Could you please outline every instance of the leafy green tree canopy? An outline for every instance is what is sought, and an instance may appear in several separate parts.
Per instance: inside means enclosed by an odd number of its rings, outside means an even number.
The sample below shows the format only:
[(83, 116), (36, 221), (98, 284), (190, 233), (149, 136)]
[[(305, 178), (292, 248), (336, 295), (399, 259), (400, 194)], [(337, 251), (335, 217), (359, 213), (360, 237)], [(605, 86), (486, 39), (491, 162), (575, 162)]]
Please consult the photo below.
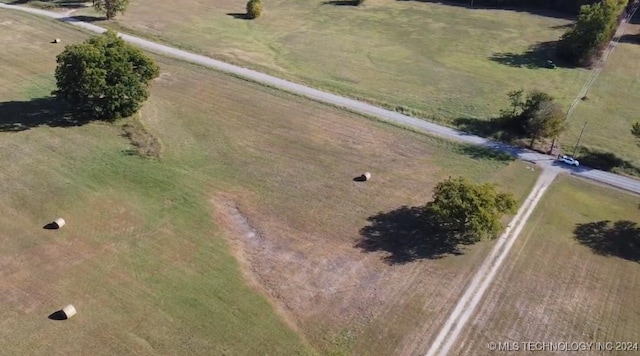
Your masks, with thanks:
[(542, 138), (554, 138), (558, 136), (566, 129), (565, 116), (561, 106), (557, 103), (552, 101), (543, 101), (533, 113), (528, 122), (528, 132), (531, 139), (530, 148), (532, 148), (536, 140)]
[(131, 116), (138, 111), (142, 104), (149, 96), (148, 86), (150, 81), (159, 75), (159, 68), (152, 60), (140, 50), (126, 43), (122, 39), (118, 38), (115, 32), (109, 31), (102, 35), (91, 38), (84, 42), (66, 46), (65, 50), (57, 56), (57, 67), (55, 73), (58, 89), (53, 92), (58, 98), (71, 105), (79, 111), (90, 114), (92, 118), (110, 121), (123, 117)]
[(557, 51), (559, 56), (567, 59), (576, 64), (583, 65), (588, 65), (593, 64), (599, 55), (599, 53), (613, 36), (618, 24), (618, 18), (627, 4), (627, 0), (603, 0), (594, 4), (581, 6), (579, 15), (577, 21), (574, 26), (567, 31), (562, 37), (558, 45)]
[(474, 243), (484, 238), (495, 238), (502, 229), (501, 219), (506, 214), (516, 213), (517, 203), (512, 194), (499, 192), (496, 185), (489, 183), (477, 184), (461, 177), (456, 178), (450, 178), (438, 184), (433, 192), (433, 200), (425, 206), (425, 217), (429, 220), (428, 223), (433, 225), (440, 229), (448, 232), (452, 238), (456, 238), (461, 243)]
[(115, 17), (117, 13), (124, 13), (126, 9), (129, 4), (129, 0), (93, 0), (93, 6), (96, 11), (105, 15), (106, 18), (110, 20)]
[(561, 106), (555, 102), (553, 96), (538, 90), (534, 90), (527, 94), (522, 90), (518, 90), (507, 93), (511, 107), (507, 110), (502, 110), (503, 120), (503, 124), (505, 128), (516, 134), (525, 136), (531, 138), (530, 147), (532, 147), (536, 140), (544, 138), (555, 138), (566, 129), (565, 116)]

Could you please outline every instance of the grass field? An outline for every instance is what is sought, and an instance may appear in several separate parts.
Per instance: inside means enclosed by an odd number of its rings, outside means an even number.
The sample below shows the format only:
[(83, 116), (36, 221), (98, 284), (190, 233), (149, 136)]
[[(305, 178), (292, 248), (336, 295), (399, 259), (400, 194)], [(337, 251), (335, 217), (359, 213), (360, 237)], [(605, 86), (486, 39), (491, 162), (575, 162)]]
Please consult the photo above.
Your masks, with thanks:
[[(46, 43), (57, 34), (68, 43), (86, 38), (82, 34), (62, 25), (2, 11), (0, 41), (3, 45), (0, 116), (2, 123), (0, 158), (2, 165), (1, 241), (3, 248), (0, 254), (1, 275), (0, 302), (4, 310), (0, 331), (2, 353), (40, 355), (94, 354), (99, 355), (130, 354), (292, 354), (311, 350), (300, 338), (282, 322), (265, 299), (243, 284), (234, 258), (230, 256), (217, 228), (211, 223), (210, 206), (202, 197), (216, 177), (229, 174), (221, 164), (209, 176), (193, 175), (182, 165), (143, 160), (122, 153), (129, 148), (117, 126), (98, 124), (64, 128), (37, 125), (50, 119), (45, 112), (51, 104), (28, 102), (51, 92), (55, 56), (63, 47)], [(46, 316), (69, 303), (74, 304), (80, 313), (68, 322), (52, 322)], [(64, 217), (68, 224), (60, 231), (45, 231), (41, 226), (58, 216)]]
[(634, 60), (640, 53), (640, 39), (637, 35), (640, 31), (640, 25), (632, 23), (638, 21), (640, 14), (636, 14), (636, 18), (627, 27), (626, 34), (618, 45), (615, 51), (610, 57), (606, 66), (588, 93), (588, 100), (580, 102), (570, 119), (571, 130), (565, 135), (565, 141), (572, 151), (583, 126), (586, 121), (587, 123), (581, 142), (583, 160), (588, 159), (595, 161), (605, 169), (640, 175), (640, 148), (637, 140), (630, 132), (633, 123), (640, 121), (636, 113), (636, 106), (640, 98), (640, 68)]
[[(71, 127), (57, 120), (55, 103), (47, 98), (54, 85), (55, 56), (64, 48), (48, 41), (61, 37), (66, 44), (81, 40), (86, 35), (62, 24), (8, 11), (0, 11), (0, 57), (0, 161), (3, 165), (0, 210), (1, 274), (0, 305), (6, 313), (0, 324), (0, 346), (6, 354), (169, 354), (215, 354), (410, 353), (422, 350), (427, 335), (437, 328), (471, 274), (493, 243), (489, 241), (467, 249), (463, 255), (419, 260), (409, 264), (390, 264), (387, 251), (367, 252), (357, 246), (368, 217), (378, 216), (380, 234), (388, 237), (403, 223), (395, 212), (427, 202), (434, 183), (453, 174), (498, 182), (523, 200), (538, 174), (521, 163), (496, 159), (485, 152), (398, 129), (335, 109), (184, 63), (158, 58), (163, 73), (154, 83), (151, 97), (141, 113), (140, 121), (162, 144), (161, 160), (145, 160), (129, 153), (131, 147), (118, 125), (95, 123)], [(233, 204), (261, 234), (259, 249), (244, 246), (233, 222), (226, 214), (225, 203)], [(78, 315), (65, 323), (48, 320), (46, 316), (70, 302), (78, 308)], [(44, 231), (41, 226), (60, 215), (68, 222), (60, 231)], [(373, 172), (373, 179), (362, 186), (350, 180), (364, 171)]]
[[(567, 177), (559, 177), (542, 200), (514, 248), (514, 253), (488, 292), (466, 334), (456, 353), (472, 355), (488, 353), (487, 342), (606, 342), (627, 341), (640, 343), (640, 252), (638, 248), (638, 197), (593, 185), (587, 182)], [(615, 352), (611, 354), (634, 354), (638, 352)], [(603, 354), (603, 352), (593, 352), (588, 354)]]
[[(588, 74), (585, 70), (560, 68), (553, 71), (541, 67), (552, 51), (530, 50), (532, 46), (559, 39), (569, 21), (551, 13), (546, 16), (503, 10), (470, 9), (427, 2), (368, 0), (364, 7), (336, 6), (321, 1), (285, 0), (265, 4), (265, 15), (254, 22), (236, 18), (245, 8), (245, 2), (222, 0), (207, 2), (192, 0), (181, 1), (179, 8), (169, 1), (139, 0), (131, 3), (125, 14), (116, 18), (113, 23), (96, 22), (131, 33), (139, 34), (230, 62), (254, 68), (282, 77), (350, 96), (361, 98), (448, 124), (459, 118), (486, 118), (495, 114), (507, 104), (506, 92), (523, 86), (528, 89), (538, 88), (554, 95), (567, 105), (572, 101)], [(80, 10), (78, 14), (93, 14), (89, 10)]]
[[(266, 4), (266, 14), (256, 22), (233, 17), (244, 11), (244, 3), (221, 0), (206, 3), (194, 0), (182, 1), (180, 7), (165, 1), (138, 0), (132, 3), (127, 12), (113, 22), (97, 21), (102, 25), (137, 34), (271, 74), (346, 95), (363, 99), (406, 113), (449, 125), (465, 128), (465, 123), (491, 118), (507, 105), (506, 92), (515, 89), (540, 89), (554, 95), (566, 108), (573, 101), (590, 72), (582, 69), (560, 68), (552, 71), (539, 66), (554, 53), (552, 49), (531, 49), (534, 46), (558, 39), (571, 21), (555, 13), (520, 12), (494, 9), (473, 9), (431, 2), (369, 0), (364, 7), (335, 6), (318, 1), (285, 0)], [(559, 141), (565, 153), (572, 153), (584, 122), (589, 122), (582, 141), (584, 148), (579, 152), (583, 163), (609, 171), (640, 175), (640, 151), (629, 131), (630, 124), (636, 121), (634, 110), (637, 99), (638, 71), (634, 61), (640, 46), (637, 36), (640, 27), (633, 24), (588, 95), (589, 100), (580, 102), (569, 123), (569, 130)], [(92, 9), (79, 9), (75, 14), (95, 15)]]
[[(495, 115), (507, 105), (505, 92), (518, 88), (543, 90), (555, 96), (566, 108), (575, 99), (589, 72), (582, 69), (561, 68), (551, 71), (540, 66), (554, 53), (552, 49), (538, 50), (531, 47), (559, 39), (570, 20), (553, 13), (538, 14), (494, 9), (473, 9), (429, 2), (369, 0), (363, 8), (327, 5), (320, 2), (286, 0), (267, 4), (265, 16), (256, 21), (246, 21), (227, 14), (243, 12), (244, 4), (225, 0), (212, 2), (184, 1), (178, 9), (171, 2), (140, 0), (132, 3), (126, 14), (104, 25), (146, 36), (230, 62), (258, 69), (279, 76), (346, 95), (364, 99), (407, 113), (454, 126), (465, 119), (484, 120)], [(640, 175), (640, 153), (629, 130), (637, 100), (638, 70), (633, 61), (640, 47), (632, 35), (629, 43), (622, 43), (611, 58), (610, 62), (590, 92), (588, 101), (580, 102), (560, 143), (566, 152), (572, 152), (584, 122), (590, 122), (582, 142), (589, 148), (582, 155), (584, 160), (600, 168)], [(628, 34), (636, 34), (640, 29), (636, 25), (628, 27)], [(613, 153), (620, 158), (602, 156), (601, 151)], [(91, 9), (78, 12), (92, 14)]]

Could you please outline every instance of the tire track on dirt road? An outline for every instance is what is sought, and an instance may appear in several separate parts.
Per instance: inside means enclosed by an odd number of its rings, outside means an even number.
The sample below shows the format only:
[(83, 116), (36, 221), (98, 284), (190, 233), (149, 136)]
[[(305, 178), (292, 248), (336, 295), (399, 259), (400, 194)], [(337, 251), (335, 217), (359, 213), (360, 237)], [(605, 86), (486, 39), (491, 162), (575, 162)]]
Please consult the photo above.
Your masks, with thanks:
[(528, 219), (549, 186), (557, 175), (557, 171), (547, 170), (542, 173), (528, 197), (497, 242), (490, 254), (485, 260), (471, 280), (465, 291), (425, 356), (447, 355), (464, 327), (472, 315), (487, 289), (492, 282), (498, 270), (502, 265)]

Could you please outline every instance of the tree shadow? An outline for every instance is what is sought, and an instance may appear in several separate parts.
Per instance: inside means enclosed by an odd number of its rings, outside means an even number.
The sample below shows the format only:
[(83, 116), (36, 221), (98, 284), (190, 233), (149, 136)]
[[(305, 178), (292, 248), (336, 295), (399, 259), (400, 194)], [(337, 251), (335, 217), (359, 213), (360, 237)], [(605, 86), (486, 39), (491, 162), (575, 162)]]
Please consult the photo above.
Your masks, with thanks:
[(567, 30), (570, 28), (575, 24), (571, 22), (566, 24), (560, 25), (551, 26), (550, 28), (553, 29), (558, 30), (562, 29)]
[(342, 6), (357, 6), (358, 4), (357, 0), (331, 0), (327, 1), (325, 1), (321, 4), (325, 5)]
[(236, 19), (249, 20), (250, 20), (248, 14), (244, 13), (227, 13), (226, 15), (230, 16)]
[(581, 165), (589, 166), (589, 167), (605, 171), (617, 173), (624, 173), (632, 175), (640, 175), (640, 169), (632, 163), (619, 157), (613, 153), (585, 147), (581, 147), (578, 152), (577, 158)]
[[(545, 154), (552, 154), (549, 140), (538, 140), (533, 148), (529, 147), (530, 143), (530, 139), (518, 127), (518, 119), (509, 117), (507, 113), (502, 116), (489, 119), (484, 119), (464, 117), (454, 119), (453, 123), (459, 131), (469, 135), (473, 135), (489, 139), (475, 147), (463, 148), (459, 152), (470, 156), (477, 159), (489, 159), (493, 160), (506, 161), (512, 159), (509, 157), (517, 157), (535, 164), (536, 162), (522, 156), (533, 151)], [(558, 143), (554, 150), (557, 151)]]
[(545, 41), (532, 46), (526, 51), (523, 53), (515, 53), (511, 52), (501, 53), (494, 53), (489, 59), (492, 61), (505, 65), (513, 67), (533, 69), (542, 68), (552, 68), (547, 61), (552, 60), (555, 67), (571, 68), (575, 68), (576, 66), (568, 62), (557, 59), (555, 55), (558, 41)]
[(590, 248), (596, 253), (605, 256), (614, 256), (636, 262), (640, 262), (640, 228), (637, 223), (626, 220), (620, 220), (613, 223), (607, 220), (582, 224), (576, 224), (574, 231), (574, 237), (581, 243)]
[(69, 110), (69, 108), (54, 97), (48, 97), (34, 99), (27, 101), (12, 101), (0, 103), (0, 132), (18, 132), (28, 130), (39, 126), (62, 127), (80, 126), (87, 123), (91, 120), (85, 115)]
[(82, 22), (91, 23), (95, 22), (104, 21), (106, 20), (106, 17), (94, 16), (81, 15), (77, 15), (75, 16), (71, 16), (60, 18), (59, 21), (66, 22)]
[(497, 150), (486, 147), (475, 145), (461, 145), (456, 151), (461, 154), (466, 155), (474, 159), (481, 160), (495, 161), (502, 162), (508, 162), (516, 160), (513, 155)]
[(421, 259), (438, 259), (448, 255), (461, 255), (462, 251), (458, 248), (458, 241), (449, 233), (430, 224), (431, 219), (427, 216), (423, 207), (413, 207), (404, 206), (388, 212), (382, 212), (368, 218), (369, 225), (363, 227), (360, 231), (361, 238), (355, 246), (366, 252), (372, 252), (383, 251), (389, 254), (383, 258), (390, 265), (407, 263)]
[(466, 133), (484, 137), (492, 138), (506, 142), (511, 142), (515, 137), (513, 134), (506, 131), (504, 126), (504, 118), (498, 118), (484, 119), (465, 117), (462, 117), (454, 119), (453, 124), (457, 129)]
[(619, 41), (621, 43), (640, 44), (640, 33), (635, 33), (637, 34), (626, 34), (622, 35)]
[[(395, 0), (398, 1), (412, 1), (439, 4), (449, 6), (461, 7), (473, 10), (504, 10), (518, 12), (524, 12), (536, 15), (553, 18), (571, 20), (575, 20), (575, 15), (578, 14), (579, 8), (552, 8), (521, 6), (516, 6), (505, 1), (501, 2), (498, 0), (475, 0), (472, 7), (470, 0), (453, 0), (449, 1), (437, 0)], [(592, 0), (592, 2), (596, 2), (598, 0)]]
[(42, 4), (47, 4), (52, 6), (50, 7), (56, 7), (74, 9), (83, 8), (87, 7), (84, 5), (89, 1), (83, 0), (35, 0), (37, 1), (31, 0), (15, 0), (10, 3), (10, 5), (21, 5), (28, 4), (32, 2), (36, 2)]

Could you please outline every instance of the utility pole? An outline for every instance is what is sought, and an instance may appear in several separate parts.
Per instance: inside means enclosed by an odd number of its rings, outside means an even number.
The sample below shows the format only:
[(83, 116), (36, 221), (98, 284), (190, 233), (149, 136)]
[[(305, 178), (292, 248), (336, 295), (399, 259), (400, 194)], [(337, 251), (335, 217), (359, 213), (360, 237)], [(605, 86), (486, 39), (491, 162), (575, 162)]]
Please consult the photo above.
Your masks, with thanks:
[(586, 127), (587, 123), (586, 121), (585, 124), (584, 124), (580, 134), (573, 152), (572, 156), (575, 160), (575, 155), (576, 153), (581, 139), (584, 131)]

